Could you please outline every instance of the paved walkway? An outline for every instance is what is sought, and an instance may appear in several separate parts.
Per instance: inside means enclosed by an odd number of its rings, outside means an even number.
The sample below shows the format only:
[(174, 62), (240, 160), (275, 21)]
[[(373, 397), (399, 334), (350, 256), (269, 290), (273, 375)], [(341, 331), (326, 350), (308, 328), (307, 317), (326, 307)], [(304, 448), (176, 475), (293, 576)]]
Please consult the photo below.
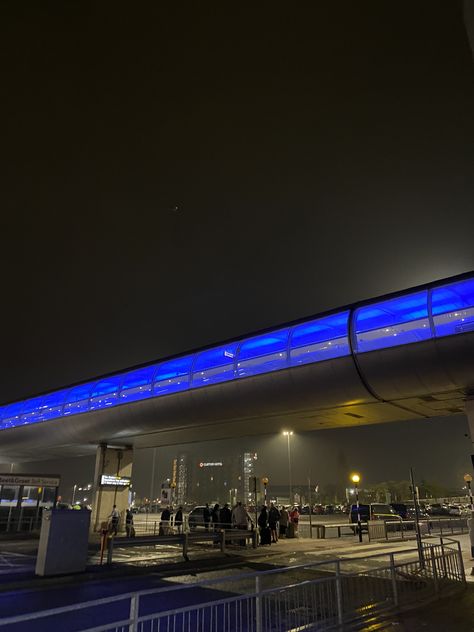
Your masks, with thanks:
[[(290, 565), (327, 559), (355, 557), (362, 558), (371, 555), (388, 553), (402, 549), (417, 548), (415, 539), (396, 541), (369, 542), (364, 534), (364, 540), (361, 544), (352, 536), (320, 540), (303, 538), (287, 539), (280, 539), (278, 543), (254, 549), (228, 546), (226, 559), (231, 562), (233, 558), (261, 563)], [(1, 586), (10, 583), (13, 577), (17, 581), (33, 579), (36, 556), (37, 540), (28, 541), (10, 541), (0, 542), (0, 590), (5, 589)], [(151, 547), (121, 549), (117, 548), (114, 552), (114, 568), (121, 567), (123, 572), (123, 564), (142, 568), (152, 565), (155, 572), (159, 572), (161, 568), (168, 571), (170, 566), (186, 565), (182, 557), (181, 546), (169, 545), (157, 548)], [(193, 567), (212, 559), (223, 559), (222, 555), (215, 547), (204, 545), (190, 547), (189, 556)], [(461, 543), (467, 580), (474, 582), (473, 568), (474, 561), (471, 557), (471, 552), (469, 536), (465, 534), (451, 537)], [(99, 556), (96, 550), (92, 550), (89, 559), (90, 568), (98, 564)], [(106, 575), (109, 569), (104, 565), (100, 570)]]

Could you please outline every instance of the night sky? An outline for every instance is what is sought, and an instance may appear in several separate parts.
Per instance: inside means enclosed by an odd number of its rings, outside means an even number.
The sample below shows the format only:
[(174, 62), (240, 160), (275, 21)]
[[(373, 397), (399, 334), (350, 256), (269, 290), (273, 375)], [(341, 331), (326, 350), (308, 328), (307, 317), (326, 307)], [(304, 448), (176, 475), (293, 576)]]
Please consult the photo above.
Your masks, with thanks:
[[(165, 5), (161, 3), (5, 2), (0, 5), (2, 187), (1, 191), (2, 337), (0, 399), (5, 402), (341, 305), (474, 269), (474, 68), (462, 18), (461, 1), (386, 3), (274, 3), (263, 6), (204, 3)], [(373, 429), (401, 445), (394, 427)], [(443, 432), (437, 421), (431, 433)], [(337, 431), (342, 442), (349, 431)]]

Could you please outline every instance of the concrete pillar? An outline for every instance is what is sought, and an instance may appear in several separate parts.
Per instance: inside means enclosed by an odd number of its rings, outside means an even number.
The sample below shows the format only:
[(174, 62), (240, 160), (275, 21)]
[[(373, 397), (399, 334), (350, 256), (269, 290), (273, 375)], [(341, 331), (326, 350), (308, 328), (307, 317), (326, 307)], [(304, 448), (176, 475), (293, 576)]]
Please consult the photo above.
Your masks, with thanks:
[[(472, 444), (471, 449), (471, 457), (473, 468), (474, 466), (474, 398), (466, 399), (466, 412), (468, 420), (469, 427), (471, 440)], [(474, 560), (474, 512), (471, 510), (471, 515), (468, 521), (468, 526), (470, 538), (471, 546), (471, 556)]]
[(92, 508), (91, 531), (96, 532), (100, 531), (102, 522), (107, 521), (115, 504), (120, 514), (120, 531), (125, 531), (125, 516), (129, 498), (129, 486), (101, 485), (102, 475), (110, 475), (116, 477), (127, 477), (131, 478), (133, 462), (133, 449), (112, 447), (102, 444), (97, 448), (94, 481), (94, 491)]
[[(474, 455), (474, 398), (467, 398), (465, 404), (465, 408), (469, 426), (471, 441), (472, 443), (471, 454)], [(474, 468), (474, 461), (473, 466)]]

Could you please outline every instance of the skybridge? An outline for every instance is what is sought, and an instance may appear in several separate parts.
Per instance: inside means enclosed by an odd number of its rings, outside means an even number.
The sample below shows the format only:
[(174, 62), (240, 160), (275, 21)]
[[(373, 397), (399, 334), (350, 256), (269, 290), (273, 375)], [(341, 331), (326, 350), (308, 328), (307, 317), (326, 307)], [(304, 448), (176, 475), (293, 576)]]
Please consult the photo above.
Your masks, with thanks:
[(2, 406), (0, 410), (0, 458), (5, 461), (33, 460), (91, 453), (102, 443), (139, 448), (272, 432), (288, 426), (301, 431), (461, 414), (465, 412), (465, 402), (474, 391), (474, 272), (351, 305), (195, 350), (110, 374)]

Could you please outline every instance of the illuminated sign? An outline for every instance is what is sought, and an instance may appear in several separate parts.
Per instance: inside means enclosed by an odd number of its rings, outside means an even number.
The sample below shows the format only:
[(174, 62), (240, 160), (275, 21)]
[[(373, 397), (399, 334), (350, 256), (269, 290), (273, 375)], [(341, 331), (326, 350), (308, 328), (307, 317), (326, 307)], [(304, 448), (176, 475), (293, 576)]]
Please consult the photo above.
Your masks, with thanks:
[(119, 486), (124, 487), (130, 485), (131, 481), (130, 477), (123, 477), (105, 474), (102, 474), (100, 484), (102, 485)]
[(207, 467), (222, 467), (224, 463), (220, 462), (200, 462), (199, 465), (200, 468)]
[(58, 487), (60, 483), (60, 477), (53, 476), (31, 475), (1, 474), (0, 475), (0, 485), (25, 485), (41, 487)]

